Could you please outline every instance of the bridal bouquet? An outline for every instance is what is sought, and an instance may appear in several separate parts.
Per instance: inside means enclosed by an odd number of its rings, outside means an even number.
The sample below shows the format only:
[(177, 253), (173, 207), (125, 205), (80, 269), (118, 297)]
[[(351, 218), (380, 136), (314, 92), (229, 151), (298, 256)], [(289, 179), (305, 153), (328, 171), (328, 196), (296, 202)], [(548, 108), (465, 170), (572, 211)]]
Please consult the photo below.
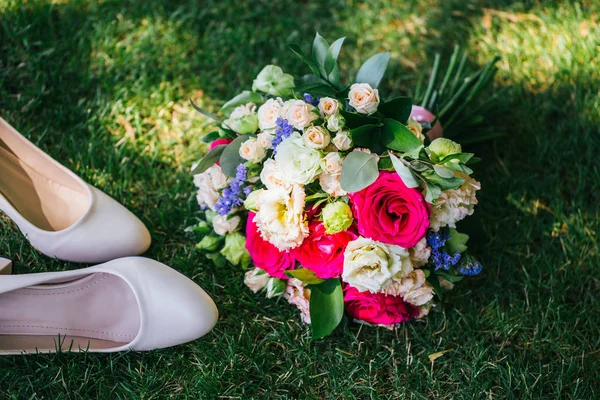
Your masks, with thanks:
[(351, 85), (342, 83), (337, 60), (344, 38), (330, 44), (317, 33), (310, 58), (297, 45), (289, 47), (313, 72), (299, 82), (276, 65), (267, 65), (253, 81), (252, 91), (244, 91), (221, 107), (222, 119), (194, 105), (199, 111), (219, 122), (218, 130), (204, 137), (211, 149), (193, 169), (201, 220), (192, 230), (204, 235), (197, 247), (220, 267), (228, 262), (246, 269), (244, 282), (253, 292), (264, 291), (269, 298), (282, 296), (300, 309), (302, 320), (311, 325), (314, 338), (325, 337), (337, 327), (345, 315), (358, 322), (389, 327), (426, 315), (443, 292), (465, 277), (478, 274), (483, 266), (467, 252), (467, 235), (457, 232), (455, 224), (473, 213), (480, 184), (471, 176), (475, 155), (463, 152), (460, 144), (443, 136), (440, 122), (464, 120), (464, 106), (491, 78), (494, 72), (493, 63), (472, 75), (465, 75), (463, 62), (455, 51), (445, 74), (438, 74), (439, 58), (424, 94), (418, 96), (422, 105), (440, 108), (438, 115), (449, 117), (441, 121), (423, 107), (414, 105), (409, 97), (384, 98), (378, 89), (389, 61), (389, 53), (380, 53), (365, 61)]

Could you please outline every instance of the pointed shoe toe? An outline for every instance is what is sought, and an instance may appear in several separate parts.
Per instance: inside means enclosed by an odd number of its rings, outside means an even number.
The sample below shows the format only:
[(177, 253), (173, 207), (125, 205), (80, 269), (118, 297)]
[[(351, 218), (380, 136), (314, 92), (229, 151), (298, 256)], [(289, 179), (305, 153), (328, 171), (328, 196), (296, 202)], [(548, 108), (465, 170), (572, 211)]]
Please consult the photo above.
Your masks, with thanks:
[(122, 257), (139, 255), (146, 251), (150, 244), (150, 235), (143, 223), (122, 205), (96, 188), (90, 186), (70, 171), (48, 156), (0, 118), (0, 210), (10, 217), (27, 237), (34, 247), (47, 256), (67, 261), (86, 263), (99, 263)]

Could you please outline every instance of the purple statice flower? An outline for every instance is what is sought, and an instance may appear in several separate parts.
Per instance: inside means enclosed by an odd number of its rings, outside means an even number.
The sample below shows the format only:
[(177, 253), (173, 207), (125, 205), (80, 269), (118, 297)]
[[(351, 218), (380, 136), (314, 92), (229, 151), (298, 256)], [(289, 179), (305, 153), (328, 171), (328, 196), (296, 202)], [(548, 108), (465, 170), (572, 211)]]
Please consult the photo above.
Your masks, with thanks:
[(321, 98), (315, 97), (307, 93), (304, 93), (304, 101), (316, 107), (318, 106), (320, 99)]
[(446, 271), (450, 269), (450, 267), (454, 266), (461, 260), (461, 254), (459, 253), (450, 254), (443, 249), (446, 243), (451, 238), (448, 229), (443, 229), (437, 232), (429, 232), (426, 238), (428, 245), (432, 248), (430, 260), (434, 265), (436, 270), (442, 269)]
[(464, 257), (463, 257), (458, 267), (458, 272), (462, 275), (472, 276), (476, 275), (480, 273), (482, 269), (482, 264), (469, 254), (468, 254)]
[(293, 126), (288, 123), (288, 121), (280, 117), (276, 121), (275, 136), (272, 141), (272, 146), (276, 155), (276, 149), (279, 144), (286, 138), (287, 138), (293, 134), (294, 130)]
[(235, 177), (228, 187), (224, 189), (215, 206), (218, 214), (222, 216), (228, 215), (233, 208), (241, 206), (245, 198), (253, 189), (249, 186), (243, 187), (246, 180), (247, 174), (247, 167), (241, 163), (237, 168)]

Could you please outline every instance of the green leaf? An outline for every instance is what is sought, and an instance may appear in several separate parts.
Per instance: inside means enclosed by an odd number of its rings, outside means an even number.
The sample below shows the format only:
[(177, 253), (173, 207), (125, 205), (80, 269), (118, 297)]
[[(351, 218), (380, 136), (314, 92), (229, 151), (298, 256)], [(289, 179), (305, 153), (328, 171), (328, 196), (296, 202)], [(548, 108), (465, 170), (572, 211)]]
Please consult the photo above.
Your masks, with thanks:
[(460, 281), (465, 277), (463, 276), (459, 276), (451, 274), (445, 271), (436, 271), (435, 274), (443, 278), (452, 283), (455, 283)]
[(428, 203), (432, 204), (435, 204), (441, 193), (441, 189), (437, 186), (427, 181), (425, 181), (426, 187), (426, 194), (425, 199)]
[(221, 156), (227, 145), (218, 145), (209, 151), (201, 160), (196, 167), (192, 170), (191, 174), (193, 175), (200, 174), (204, 172), (218, 161)]
[(220, 134), (217, 132), (212, 132), (203, 136), (201, 140), (205, 143), (210, 143), (216, 140), (221, 138)]
[(284, 271), (286, 275), (291, 278), (295, 278), (301, 281), (306, 284), (316, 285), (321, 283), (325, 281), (325, 280), (317, 277), (314, 272), (308, 269), (304, 268), (297, 269)]
[(318, 96), (335, 97), (336, 93), (336, 89), (328, 84), (310, 83), (306, 84), (300, 85), (294, 88), (295, 92), (300, 94), (307, 93)]
[(454, 172), (451, 170), (438, 165), (434, 165), (433, 167), (435, 172), (441, 177), (446, 179), (453, 178), (454, 176)]
[(378, 109), (381, 112), (387, 117), (398, 121), (406, 125), (412, 109), (412, 99), (409, 97), (398, 97), (380, 105)]
[(192, 106), (195, 110), (199, 112), (205, 116), (221, 124), (223, 123), (223, 120), (214, 114), (211, 113), (197, 106), (191, 99), (190, 102)]
[(389, 148), (397, 151), (404, 152), (413, 150), (421, 146), (422, 142), (403, 124), (393, 119), (387, 118), (383, 120), (384, 125), (382, 131), (382, 142)]
[(309, 307), (312, 333), (314, 339), (320, 339), (330, 334), (339, 324), (344, 314), (344, 306), (343, 293), (340, 280), (336, 278), (332, 278), (325, 281), (317, 285), (310, 285), (311, 293)]
[(442, 164), (454, 159), (458, 160), (463, 163), (466, 163), (473, 158), (474, 154), (472, 153), (456, 153), (446, 156), (440, 160), (441, 165)]
[(364, 125), (354, 129), (350, 129), (351, 137), (355, 145), (362, 147), (369, 147), (375, 143), (378, 143), (380, 140), (380, 125), (368, 124), (369, 125)]
[(436, 295), (437, 295), (440, 300), (444, 299), (443, 298), (443, 291), (441, 288), (438, 277), (435, 273), (432, 273), (427, 280), (432, 286)]
[(341, 109), (340, 114), (344, 117), (346, 126), (351, 129), (360, 127), (364, 125), (375, 124), (379, 123), (378, 119), (361, 114), (349, 112), (342, 110)]
[(455, 229), (452, 228), (449, 230), (450, 234), (450, 239), (446, 242), (446, 246), (450, 253), (462, 253), (467, 250), (466, 244), (469, 239), (469, 235), (460, 233)]
[(444, 178), (430, 171), (425, 171), (422, 175), (429, 183), (434, 184), (440, 188), (441, 190), (445, 190), (456, 189), (463, 185), (465, 181), (463, 178), (454, 177), (452, 178)]
[(263, 98), (259, 93), (246, 90), (236, 96), (232, 99), (227, 102), (222, 106), (221, 111), (223, 114), (228, 116), (237, 106), (242, 105), (249, 103), (254, 103), (258, 105), (262, 104)]
[(234, 141), (227, 145), (225, 149), (224, 149), (220, 158), (220, 165), (223, 173), (228, 176), (235, 177), (238, 165), (242, 164), (246, 161), (239, 155), (239, 150), (243, 142), (247, 141), (251, 136), (249, 135), (244, 135), (237, 137)]
[(339, 54), (345, 38), (338, 38), (329, 48), (325, 60), (324, 66), (327, 78), (332, 84), (336, 85), (340, 85), (340, 74), (339, 67), (337, 61)]
[(304, 54), (298, 45), (292, 44), (287, 44), (288, 48), (293, 52), (304, 62), (308, 65), (311, 70), (315, 75), (319, 75), (319, 70), (316, 66), (314, 62)]
[(345, 159), (343, 163), (341, 177), (341, 185), (342, 189), (350, 193), (359, 191), (369, 186), (378, 178), (379, 172), (377, 164), (377, 158), (374, 154), (370, 154), (359, 151), (353, 151)]
[(414, 176), (410, 168), (405, 165), (404, 162), (394, 155), (395, 154), (390, 153), (389, 155), (395, 170), (398, 174), (404, 183), (408, 188), (415, 188), (419, 187), (419, 183)]
[(375, 55), (368, 59), (360, 68), (355, 79), (357, 83), (368, 83), (374, 88), (378, 87), (385, 73), (390, 57), (390, 52), (383, 52)]
[(323, 78), (327, 78), (327, 74), (325, 70), (325, 60), (329, 47), (328, 42), (317, 32), (314, 39), (313, 44), (312, 50), (313, 60), (315, 64), (318, 69), (319, 73)]

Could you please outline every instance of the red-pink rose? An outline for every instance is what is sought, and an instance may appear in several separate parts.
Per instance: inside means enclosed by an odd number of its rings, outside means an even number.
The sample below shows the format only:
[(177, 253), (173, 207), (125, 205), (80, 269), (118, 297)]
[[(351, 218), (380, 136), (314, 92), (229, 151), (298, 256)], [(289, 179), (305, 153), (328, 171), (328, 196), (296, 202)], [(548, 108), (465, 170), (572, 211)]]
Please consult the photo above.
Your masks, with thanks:
[(210, 148), (211, 150), (215, 147), (219, 145), (226, 145), (232, 142), (233, 140), (234, 139), (222, 138), (214, 141), (210, 144)]
[(393, 325), (408, 321), (416, 317), (419, 313), (418, 308), (404, 301), (402, 297), (387, 295), (383, 293), (360, 292), (355, 288), (348, 285), (345, 289), (345, 294), (344, 299), (347, 313), (354, 319), (360, 320), (372, 324)]
[(384, 243), (398, 245), (404, 248), (413, 248), (424, 236), (429, 226), (429, 207), (419, 190), (408, 188), (402, 181), (396, 172), (382, 171), (375, 182), (363, 190), (350, 194), (355, 218), (358, 222), (358, 231), (362, 235)]
[(344, 231), (331, 235), (325, 234), (325, 228), (322, 222), (315, 220), (309, 222), (310, 233), (301, 246), (293, 250), (293, 254), (297, 261), (305, 268), (312, 270), (316, 276), (323, 279), (336, 278), (340, 276), (343, 270), (344, 254), (345, 249), (349, 241), (356, 239), (356, 235), (349, 231)]
[(295, 260), (292, 254), (288, 251), (282, 252), (261, 237), (256, 225), (253, 221), (255, 213), (250, 212), (248, 218), (246, 229), (246, 247), (252, 259), (254, 266), (264, 270), (271, 276), (283, 279), (289, 279), (285, 274), (285, 270), (293, 269), (295, 264)]

